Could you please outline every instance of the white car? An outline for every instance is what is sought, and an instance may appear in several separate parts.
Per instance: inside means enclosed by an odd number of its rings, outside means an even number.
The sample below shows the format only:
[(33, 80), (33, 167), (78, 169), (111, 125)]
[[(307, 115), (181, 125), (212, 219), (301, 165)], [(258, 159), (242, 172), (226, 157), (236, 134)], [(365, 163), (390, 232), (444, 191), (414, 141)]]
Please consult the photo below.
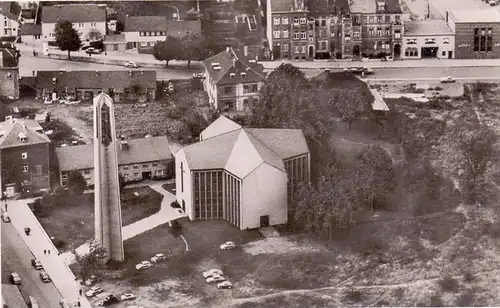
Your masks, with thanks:
[(153, 266), (152, 265), (149, 261), (143, 261), (141, 262), (135, 266), (137, 270), (144, 270), (149, 268)]
[(224, 277), (217, 275), (211, 277), (208, 277), (206, 280), (207, 284), (208, 282), (209, 284), (222, 282), (226, 280)]
[(450, 76), (445, 76), (447, 77), (441, 77), (440, 80), (441, 83), (454, 83), (455, 81), (455, 79)]
[(231, 282), (227, 281), (223, 281), (223, 282), (217, 284), (217, 288), (220, 289), (231, 289), (233, 287)]
[(220, 249), (222, 250), (226, 250), (233, 249), (236, 247), (235, 243), (231, 241), (228, 241), (224, 243), (225, 244), (220, 245)]
[(99, 287), (92, 287), (92, 288), (84, 294), (88, 297), (92, 297), (105, 291), (103, 290)]
[(2, 220), (7, 223), (10, 222), (11, 222), (11, 220), (8, 214), (4, 212), (2, 212), (1, 215)]
[(124, 66), (128, 68), (137, 68), (139, 67), (135, 62), (131, 61), (127, 62), (126, 62)]
[(151, 258), (151, 262), (154, 263), (160, 262), (166, 260), (166, 258), (164, 254), (160, 253), (157, 254)]
[(203, 277), (206, 278), (213, 276), (222, 276), (223, 274), (222, 270), (213, 268), (207, 271), (203, 272)]
[(136, 296), (134, 294), (130, 293), (126, 293), (122, 295), (121, 295), (120, 299), (123, 301), (130, 300), (132, 300), (136, 298)]

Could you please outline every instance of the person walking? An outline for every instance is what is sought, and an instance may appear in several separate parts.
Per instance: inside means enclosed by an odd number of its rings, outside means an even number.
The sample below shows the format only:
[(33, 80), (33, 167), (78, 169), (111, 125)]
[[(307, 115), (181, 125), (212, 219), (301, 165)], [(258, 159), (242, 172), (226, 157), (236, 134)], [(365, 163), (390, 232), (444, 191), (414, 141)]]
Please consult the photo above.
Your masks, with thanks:
[(79, 293), (79, 295), (82, 296), (83, 292), (80, 288)]
[(47, 252), (50, 256), (50, 250), (47, 250)]
[(44, 250), (44, 255), (48, 254), (47, 253), (47, 250)]

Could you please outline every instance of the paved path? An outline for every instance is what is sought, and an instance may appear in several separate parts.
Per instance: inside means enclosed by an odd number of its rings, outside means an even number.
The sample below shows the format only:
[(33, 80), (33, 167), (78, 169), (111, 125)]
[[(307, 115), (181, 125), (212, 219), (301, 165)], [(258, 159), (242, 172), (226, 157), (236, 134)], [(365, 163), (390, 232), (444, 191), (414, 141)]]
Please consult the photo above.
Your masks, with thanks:
[[(167, 191), (162, 186), (163, 182), (154, 182), (148, 186), (152, 188), (152, 189), (163, 195), (160, 211), (148, 217), (133, 223), (122, 228), (123, 236), (123, 240), (126, 240), (143, 233), (165, 223), (182, 217), (186, 217), (186, 214), (178, 212), (178, 209), (171, 208), (170, 203), (176, 200), (175, 195), (174, 195)], [(71, 251), (69, 251), (61, 254), (67, 265), (74, 263), (75, 258)], [(75, 249), (78, 254), (87, 254), (89, 251), (89, 244), (84, 244)], [(137, 186), (144, 186), (144, 183), (141, 183)], [(133, 186), (127, 186), (128, 188)]]
[[(23, 200), (8, 201), (8, 212), (11, 218), (13, 226), (29, 248), (34, 256), (42, 262), (45, 270), (52, 279), (53, 283), (64, 299), (70, 300), (75, 302), (79, 300), (82, 307), (92, 307), (86, 298), (78, 296), (80, 287), (73, 274), (62, 258), (58, 255), (57, 250), (43, 228), (39, 223), (37, 219), (29, 208), (28, 202), (32, 202), (32, 199), (21, 199)], [(31, 227), (31, 233), (28, 237), (24, 231), (25, 227)], [(43, 253), (47, 249), (51, 251), (50, 255)]]

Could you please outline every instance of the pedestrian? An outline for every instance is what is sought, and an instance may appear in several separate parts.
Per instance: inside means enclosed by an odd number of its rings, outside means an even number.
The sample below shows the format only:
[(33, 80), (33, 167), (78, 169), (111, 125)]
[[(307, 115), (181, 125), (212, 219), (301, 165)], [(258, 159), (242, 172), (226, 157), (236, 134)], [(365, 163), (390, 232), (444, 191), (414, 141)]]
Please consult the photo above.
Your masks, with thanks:
[(36, 53), (34, 49), (33, 50), (33, 56), (36, 56)]
[(80, 288), (79, 293), (79, 295), (82, 296), (83, 292)]
[(50, 255), (50, 250), (47, 250), (49, 255)]
[(105, 54), (107, 57), (107, 50), (105, 50)]
[(44, 250), (44, 255), (47, 254), (47, 250)]
[(78, 308), (79, 307), (81, 307), (81, 304), (79, 300), (77, 303)]

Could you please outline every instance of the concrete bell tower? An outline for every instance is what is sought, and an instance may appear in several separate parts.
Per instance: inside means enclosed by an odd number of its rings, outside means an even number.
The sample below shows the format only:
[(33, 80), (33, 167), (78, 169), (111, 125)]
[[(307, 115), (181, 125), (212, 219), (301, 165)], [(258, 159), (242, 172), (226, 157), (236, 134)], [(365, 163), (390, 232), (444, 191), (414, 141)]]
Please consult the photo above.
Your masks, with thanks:
[(95, 187), (94, 191), (95, 217), (95, 239), (102, 247), (106, 249), (107, 254), (105, 260), (112, 260), (122, 262), (124, 259), (124, 251), (122, 233), (122, 220), (120, 196), (118, 168), (117, 148), (114, 109), (113, 101), (108, 95), (101, 93), (93, 99), (94, 117), (94, 179)]

